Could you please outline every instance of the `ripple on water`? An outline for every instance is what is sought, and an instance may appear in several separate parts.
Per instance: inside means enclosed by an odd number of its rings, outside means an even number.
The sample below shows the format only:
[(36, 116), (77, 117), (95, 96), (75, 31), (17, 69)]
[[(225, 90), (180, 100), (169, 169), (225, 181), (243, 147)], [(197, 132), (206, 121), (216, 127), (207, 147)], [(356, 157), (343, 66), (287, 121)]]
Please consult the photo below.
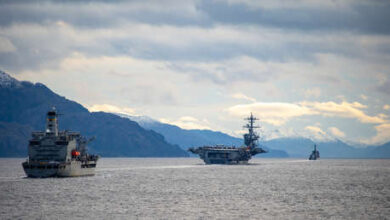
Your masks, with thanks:
[(362, 219), (384, 219), (390, 216), (390, 160), (327, 160), (311, 161), (299, 159), (252, 159), (250, 165), (227, 166), (219, 165), (203, 165), (199, 159), (189, 158), (152, 159), (148, 158), (104, 158), (99, 161), (96, 175), (91, 177), (35, 179), (25, 178), (21, 165), (22, 159), (0, 159), (0, 219), (30, 218), (37, 219), (67, 219), (71, 217), (77, 219), (91, 218), (104, 219), (110, 218), (171, 219), (208, 219), (212, 218), (235, 219), (272, 219), (276, 218), (301, 219), (311, 218)]

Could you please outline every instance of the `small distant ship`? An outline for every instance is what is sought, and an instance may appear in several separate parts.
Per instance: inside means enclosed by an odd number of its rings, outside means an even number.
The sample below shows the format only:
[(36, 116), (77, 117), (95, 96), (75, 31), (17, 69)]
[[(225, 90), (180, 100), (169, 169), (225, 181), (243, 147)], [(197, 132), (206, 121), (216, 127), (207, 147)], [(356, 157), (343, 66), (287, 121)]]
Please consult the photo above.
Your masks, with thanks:
[(320, 158), (320, 156), (319, 152), (316, 148), (316, 145), (314, 145), (314, 149), (309, 157), (309, 160), (316, 160)]
[(258, 146), (259, 135), (255, 133), (254, 128), (259, 128), (253, 125), (257, 119), (251, 113), (250, 117), (244, 119), (249, 121), (244, 127), (248, 129), (248, 133), (244, 134), (244, 146), (239, 147), (219, 145), (213, 146), (204, 146), (187, 149), (193, 153), (199, 155), (201, 159), (203, 159), (206, 164), (247, 164), (251, 157), (257, 154), (264, 153), (268, 152)]
[(49, 177), (64, 177), (87, 176), (94, 175), (97, 162), (100, 156), (87, 154), (87, 145), (92, 139), (88, 140), (77, 132), (65, 131), (59, 131), (58, 126), (57, 113), (54, 107), (52, 111), (47, 112), (46, 131), (32, 132), (32, 138), (29, 142), (28, 149), (28, 160), (22, 163), (25, 172), (28, 177), (42, 178)]

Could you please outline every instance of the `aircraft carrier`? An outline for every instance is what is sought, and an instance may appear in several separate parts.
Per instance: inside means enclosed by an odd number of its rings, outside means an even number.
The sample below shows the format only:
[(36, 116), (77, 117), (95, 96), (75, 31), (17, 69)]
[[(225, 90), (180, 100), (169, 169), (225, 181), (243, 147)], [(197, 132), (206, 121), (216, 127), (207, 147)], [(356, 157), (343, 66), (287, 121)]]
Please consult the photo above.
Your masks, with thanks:
[(49, 177), (69, 177), (95, 175), (94, 174), (95, 169), (99, 156), (95, 155), (91, 155), (87, 153), (87, 145), (92, 139), (88, 140), (77, 132), (67, 131), (58, 131), (58, 114), (54, 107), (53, 109), (47, 113), (46, 126), (46, 131), (32, 132), (32, 138), (29, 142), (28, 149), (28, 160), (22, 163), (25, 172), (28, 177), (42, 178)]
[(206, 164), (247, 164), (251, 157), (257, 154), (266, 153), (258, 144), (259, 135), (253, 130), (259, 127), (254, 125), (255, 121), (259, 119), (254, 117), (251, 112), (250, 117), (244, 119), (249, 122), (243, 127), (248, 129), (248, 133), (244, 134), (244, 145), (240, 147), (219, 145), (213, 146), (205, 146), (190, 148), (188, 150), (193, 153), (199, 155), (201, 159), (203, 159)]

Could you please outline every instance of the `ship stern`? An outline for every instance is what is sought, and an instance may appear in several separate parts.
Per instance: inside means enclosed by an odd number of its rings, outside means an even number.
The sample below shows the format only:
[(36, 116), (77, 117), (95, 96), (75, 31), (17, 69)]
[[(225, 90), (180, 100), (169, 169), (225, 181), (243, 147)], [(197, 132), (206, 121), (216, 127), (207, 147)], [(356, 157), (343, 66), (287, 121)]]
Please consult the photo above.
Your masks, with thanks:
[(22, 163), (23, 168), (25, 173), (26, 173), (27, 177), (34, 178), (42, 178), (53, 177), (57, 176), (59, 168), (58, 164), (50, 164), (34, 163), (30, 163), (27, 161)]

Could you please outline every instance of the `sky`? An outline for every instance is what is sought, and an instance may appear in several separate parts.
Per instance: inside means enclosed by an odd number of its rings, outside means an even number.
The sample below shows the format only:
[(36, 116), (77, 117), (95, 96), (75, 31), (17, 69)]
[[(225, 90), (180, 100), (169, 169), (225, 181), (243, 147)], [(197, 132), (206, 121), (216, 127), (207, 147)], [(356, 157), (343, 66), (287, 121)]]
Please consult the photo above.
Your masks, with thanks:
[(147, 116), (188, 129), (210, 129), (238, 136), (243, 134), (243, 118), (252, 113), (260, 119), (260, 134), (265, 139), (284, 137), (306, 137), (318, 141), (340, 140), (360, 146), (380, 144), (390, 141), (390, 12), (390, 1), (372, 0), (343, 0), (323, 1), (299, 0), (295, 1), (203, 0), (65, 1), (16, 1), (0, 0), (0, 69), (18, 79), (44, 83), (55, 92), (69, 99), (77, 101), (92, 111), (105, 111)]

